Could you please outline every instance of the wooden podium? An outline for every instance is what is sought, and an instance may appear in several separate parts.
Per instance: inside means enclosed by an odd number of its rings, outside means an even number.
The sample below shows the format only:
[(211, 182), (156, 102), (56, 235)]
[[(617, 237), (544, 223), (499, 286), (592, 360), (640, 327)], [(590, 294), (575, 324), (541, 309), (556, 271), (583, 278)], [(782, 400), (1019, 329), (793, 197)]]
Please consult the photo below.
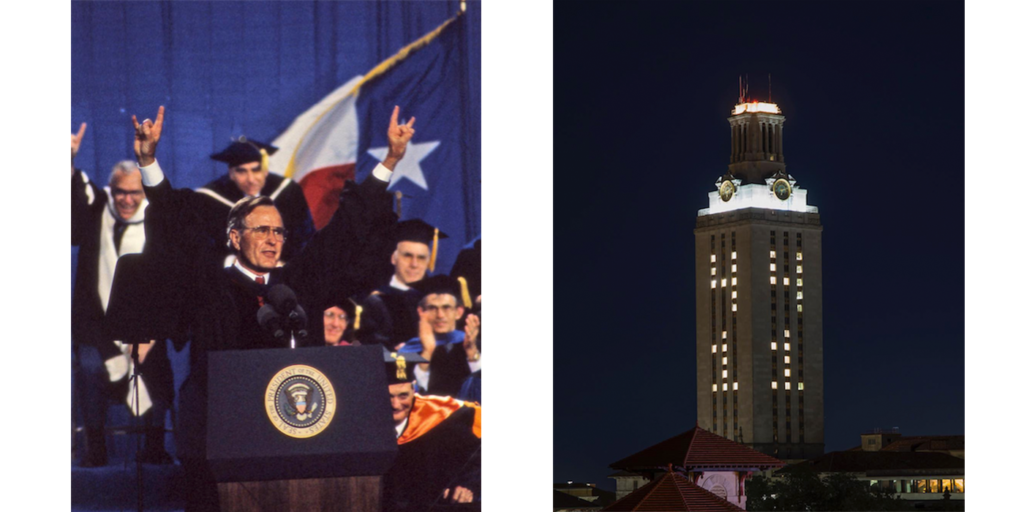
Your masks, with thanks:
[(207, 458), (217, 483), (222, 511), (379, 511), (381, 499), (380, 477), (388, 470), (398, 451), (380, 346), (364, 346), (210, 352), (208, 365)]

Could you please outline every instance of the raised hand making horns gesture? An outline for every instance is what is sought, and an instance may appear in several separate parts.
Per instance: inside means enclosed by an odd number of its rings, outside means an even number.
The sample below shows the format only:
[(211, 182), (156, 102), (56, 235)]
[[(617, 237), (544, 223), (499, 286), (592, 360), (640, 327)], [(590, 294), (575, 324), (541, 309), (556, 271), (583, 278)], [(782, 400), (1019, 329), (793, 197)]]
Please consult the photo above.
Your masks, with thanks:
[(416, 118), (412, 117), (407, 123), (399, 124), (399, 118), (400, 110), (399, 106), (394, 106), (387, 133), (389, 148), (389, 153), (382, 164), (390, 170), (394, 170), (398, 162), (404, 157), (407, 145), (415, 132), (413, 128)]
[(160, 105), (155, 122), (147, 118), (140, 124), (137, 120), (136, 116), (132, 114), (132, 120), (135, 131), (134, 149), (139, 166), (144, 167), (152, 164), (155, 160), (155, 154), (157, 145), (161, 136), (163, 125), (165, 108)]

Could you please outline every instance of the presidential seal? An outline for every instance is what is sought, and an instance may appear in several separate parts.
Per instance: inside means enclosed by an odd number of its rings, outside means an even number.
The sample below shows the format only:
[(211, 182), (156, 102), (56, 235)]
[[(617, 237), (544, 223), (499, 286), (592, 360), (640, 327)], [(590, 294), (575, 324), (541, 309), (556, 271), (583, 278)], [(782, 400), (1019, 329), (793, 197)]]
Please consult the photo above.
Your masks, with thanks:
[(281, 370), (271, 379), (265, 394), (265, 405), (268, 418), (277, 429), (286, 435), (297, 438), (308, 438), (321, 433), (330, 423), (334, 416), (337, 404), (333, 386), (323, 373), (312, 367), (305, 365), (292, 365)]

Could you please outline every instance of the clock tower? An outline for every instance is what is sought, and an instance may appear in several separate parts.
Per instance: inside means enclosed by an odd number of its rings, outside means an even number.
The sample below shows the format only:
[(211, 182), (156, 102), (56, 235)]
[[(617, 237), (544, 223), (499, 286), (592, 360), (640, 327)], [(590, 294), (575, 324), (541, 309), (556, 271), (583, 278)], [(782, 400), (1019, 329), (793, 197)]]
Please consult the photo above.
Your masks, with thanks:
[(785, 119), (778, 105), (741, 98), (728, 119), (732, 141), (728, 170), (714, 182), (716, 190), (708, 193), (709, 207), (699, 211), (694, 232), (696, 241), (696, 325), (698, 426), (783, 460), (812, 458), (824, 453), (821, 247), (821, 225), (817, 208), (807, 204), (807, 193), (787, 171), (783, 150), (783, 127)]

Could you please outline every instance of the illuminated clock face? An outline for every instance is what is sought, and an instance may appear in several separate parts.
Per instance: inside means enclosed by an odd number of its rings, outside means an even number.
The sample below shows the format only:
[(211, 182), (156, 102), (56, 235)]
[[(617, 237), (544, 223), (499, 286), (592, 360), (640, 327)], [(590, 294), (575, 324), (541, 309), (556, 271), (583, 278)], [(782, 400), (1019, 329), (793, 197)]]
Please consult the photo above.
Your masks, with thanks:
[(774, 182), (773, 187), (773, 192), (776, 197), (781, 200), (786, 200), (790, 197), (791, 191), (791, 187), (787, 180), (779, 179)]
[(731, 181), (724, 181), (721, 185), (719, 190), (720, 196), (723, 202), (728, 202), (733, 196), (735, 191), (735, 187)]

